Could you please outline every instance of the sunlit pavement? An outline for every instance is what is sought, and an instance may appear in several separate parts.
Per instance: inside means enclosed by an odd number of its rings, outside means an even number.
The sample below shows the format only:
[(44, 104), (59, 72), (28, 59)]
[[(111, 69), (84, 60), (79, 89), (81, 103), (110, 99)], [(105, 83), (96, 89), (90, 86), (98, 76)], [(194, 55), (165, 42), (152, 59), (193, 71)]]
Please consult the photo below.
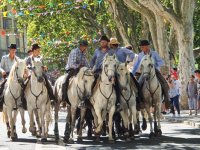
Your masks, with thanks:
[[(162, 121), (162, 128), (163, 136), (154, 138), (149, 140), (149, 125), (147, 130), (140, 134), (140, 136), (136, 136), (135, 140), (128, 142), (123, 141), (118, 139), (114, 144), (107, 144), (107, 137), (102, 137), (101, 142), (97, 143), (92, 140), (88, 140), (85, 133), (84, 136), (83, 142), (77, 144), (77, 140), (75, 138), (75, 144), (67, 144), (63, 143), (62, 138), (64, 132), (66, 112), (59, 112), (59, 129), (60, 135), (61, 140), (56, 145), (53, 135), (53, 123), (51, 124), (49, 133), (50, 137), (46, 143), (42, 144), (38, 138), (32, 136), (30, 132), (24, 134), (20, 131), (22, 130), (20, 116), (18, 116), (17, 122), (16, 127), (17, 125), (18, 140), (15, 142), (11, 142), (11, 140), (7, 138), (7, 133), (6, 126), (3, 122), (2, 112), (0, 115), (0, 150), (55, 150), (74, 149), (87, 150), (91, 150), (96, 149), (94, 150), (125, 149), (200, 149), (200, 131), (199, 129), (183, 123), (175, 122), (168, 120)], [(28, 130), (29, 127), (29, 118), (26, 112), (26, 122), (27, 120), (26, 126)]]

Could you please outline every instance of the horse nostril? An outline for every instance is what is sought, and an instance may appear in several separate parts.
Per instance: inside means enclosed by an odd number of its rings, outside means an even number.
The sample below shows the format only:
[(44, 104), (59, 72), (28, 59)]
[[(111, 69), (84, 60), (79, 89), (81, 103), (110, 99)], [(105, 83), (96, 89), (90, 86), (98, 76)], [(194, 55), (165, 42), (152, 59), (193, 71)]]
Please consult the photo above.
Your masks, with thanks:
[(19, 78), (18, 77), (18, 82), (21, 83), (23, 83), (23, 79)]

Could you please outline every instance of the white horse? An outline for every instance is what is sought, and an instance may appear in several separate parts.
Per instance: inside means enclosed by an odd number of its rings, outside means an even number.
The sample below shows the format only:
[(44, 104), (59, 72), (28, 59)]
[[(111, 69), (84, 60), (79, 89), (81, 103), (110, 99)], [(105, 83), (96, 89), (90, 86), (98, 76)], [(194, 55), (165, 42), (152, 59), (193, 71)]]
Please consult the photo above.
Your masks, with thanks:
[[(77, 75), (73, 77), (70, 81), (67, 91), (66, 91), (68, 95), (69, 101), (72, 104), (67, 106), (67, 111), (68, 111), (66, 119), (66, 123), (64, 141), (67, 142), (73, 143), (73, 134), (76, 118), (76, 111), (79, 105), (83, 99), (89, 99), (92, 94), (92, 86), (95, 79), (93, 74), (92, 71), (93, 70), (90, 70), (86, 67), (82, 67)], [(60, 104), (62, 101), (62, 87), (64, 76), (62, 76), (56, 80), (54, 87), (54, 93), (57, 98), (57, 103), (55, 107), (55, 126), (54, 131), (56, 140), (60, 139), (59, 138), (58, 123), (58, 113), (60, 105)], [(81, 120), (80, 127), (78, 135), (78, 140), (82, 140), (82, 127), (83, 125), (86, 108), (82, 107), (84, 108), (81, 108)]]
[(128, 128), (130, 132), (132, 128), (132, 124), (133, 124), (135, 129), (137, 128), (137, 123), (136, 112), (137, 114), (136, 105), (136, 96), (135, 92), (134, 83), (131, 78), (129, 70), (127, 68), (127, 63), (120, 63), (117, 69), (117, 76), (119, 84), (120, 92), (120, 102), (122, 106), (123, 111), (120, 111), (121, 116), (123, 120), (125, 129), (125, 135), (127, 139), (129, 141)]
[(46, 135), (48, 129), (45, 124), (46, 124), (45, 119), (46, 114), (49, 113), (50, 102), (47, 90), (43, 76), (43, 66), (42, 62), (38, 59), (34, 60), (33, 58), (32, 63), (32, 68), (30, 80), (27, 84), (27, 86), (25, 90), (25, 95), (27, 102), (27, 109), (29, 114), (30, 120), (30, 126), (29, 131), (31, 132), (35, 132), (34, 123), (33, 113), (34, 111), (39, 112), (39, 119), (36, 119), (38, 125), (41, 130), (41, 141), (43, 142), (47, 141), (47, 133)]
[[(154, 61), (151, 57), (151, 55), (145, 55), (142, 60), (140, 65), (141, 75), (140, 80), (144, 81), (143, 82), (142, 91), (144, 96), (145, 108), (145, 109), (147, 113), (150, 124), (150, 138), (153, 136), (162, 134), (160, 122), (161, 114), (161, 109), (162, 91), (161, 86), (157, 78), (154, 65)], [(151, 114), (151, 108), (154, 108), (153, 116), (154, 118), (154, 133), (153, 131), (152, 122), (153, 120)], [(145, 120), (144, 110), (142, 111), (143, 121), (147, 122)], [(157, 126), (157, 122), (158, 120), (158, 124)]]
[[(13, 65), (9, 74), (7, 82), (5, 86), (4, 100), (5, 102), (3, 110), (5, 116), (5, 120), (7, 125), (8, 133), (7, 131), (8, 137), (10, 136), (13, 141), (17, 140), (18, 137), (16, 131), (16, 127), (15, 122), (16, 124), (16, 118), (18, 113), (18, 109), (20, 111), (22, 122), (23, 127), (22, 130), (23, 133), (26, 133), (27, 131), (26, 127), (25, 127), (24, 110), (22, 107), (21, 92), (22, 94), (22, 87), (24, 83), (24, 76), (26, 68), (26, 64), (25, 60), (23, 60), (17, 59), (15, 63)], [(11, 129), (10, 131), (10, 126), (11, 124)], [(9, 124), (10, 121), (10, 125)]]
[[(95, 124), (97, 127), (95, 131), (97, 135), (98, 134), (99, 135), (102, 129), (103, 123), (104, 119), (105, 120), (107, 113), (109, 113), (109, 123), (108, 121), (109, 129), (109, 142), (114, 142), (114, 140), (112, 134), (113, 119), (113, 115), (115, 111), (116, 95), (114, 87), (115, 81), (115, 75), (117, 70), (118, 62), (115, 55), (112, 56), (106, 55), (104, 58), (102, 66), (102, 72), (100, 77), (100, 81), (97, 83), (96, 87), (93, 92), (93, 94), (91, 100), (90, 100), (92, 104), (96, 114), (96, 117), (94, 116), (95, 119), (97, 116), (98, 121), (95, 121)], [(99, 137), (97, 137), (97, 140), (99, 140)]]

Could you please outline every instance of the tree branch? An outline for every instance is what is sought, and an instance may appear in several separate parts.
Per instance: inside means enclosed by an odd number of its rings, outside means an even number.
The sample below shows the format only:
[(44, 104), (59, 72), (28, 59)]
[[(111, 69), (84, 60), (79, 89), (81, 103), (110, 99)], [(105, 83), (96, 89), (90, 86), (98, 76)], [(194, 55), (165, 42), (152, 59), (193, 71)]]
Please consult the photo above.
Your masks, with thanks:
[(154, 11), (155, 14), (160, 14), (158, 15), (162, 16), (172, 24), (175, 26), (180, 25), (181, 21), (181, 17), (176, 15), (176, 13), (171, 9), (169, 9), (163, 6), (161, 2), (158, 0), (150, 0), (152, 1), (146, 0), (139, 0), (139, 1), (142, 5), (147, 6), (150, 10)]

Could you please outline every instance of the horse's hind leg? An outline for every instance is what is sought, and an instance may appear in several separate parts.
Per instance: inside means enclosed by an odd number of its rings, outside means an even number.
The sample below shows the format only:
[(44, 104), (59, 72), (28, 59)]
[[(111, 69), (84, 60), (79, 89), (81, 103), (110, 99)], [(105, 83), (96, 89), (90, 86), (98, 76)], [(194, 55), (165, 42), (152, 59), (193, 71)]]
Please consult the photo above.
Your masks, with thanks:
[(22, 133), (26, 133), (27, 131), (26, 127), (25, 126), (26, 122), (25, 121), (24, 113), (24, 109), (20, 108), (19, 110), (20, 112), (22, 124), (23, 128), (22, 129)]
[(59, 116), (58, 118), (58, 113), (60, 106), (60, 102), (58, 101), (55, 106), (55, 115), (54, 113), (55, 117), (55, 121), (54, 130), (55, 140), (57, 141), (59, 139), (59, 135), (58, 122)]
[(11, 130), (10, 127), (9, 119), (6, 111), (6, 110), (5, 106), (3, 109), (3, 113), (4, 115), (7, 128), (7, 135), (9, 139), (10, 137), (11, 131), (9, 130)]

